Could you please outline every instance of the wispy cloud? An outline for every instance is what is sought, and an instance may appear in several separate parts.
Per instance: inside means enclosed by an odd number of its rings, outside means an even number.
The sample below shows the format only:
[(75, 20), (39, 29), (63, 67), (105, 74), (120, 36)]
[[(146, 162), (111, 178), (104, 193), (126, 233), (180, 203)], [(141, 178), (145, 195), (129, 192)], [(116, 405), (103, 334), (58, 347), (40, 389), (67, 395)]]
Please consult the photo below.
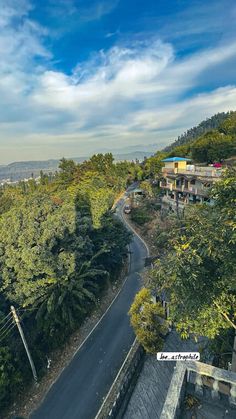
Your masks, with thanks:
[(186, 7), (181, 8), (173, 14), (170, 13), (166, 19), (156, 16), (143, 18), (143, 22), (146, 26), (155, 27), (158, 34), (164, 41), (174, 42), (180, 48), (192, 48), (202, 46), (211, 45), (217, 42), (225, 42), (229, 40), (235, 39), (236, 31), (235, 21), (236, 9), (235, 0), (227, 0), (227, 2), (220, 0), (216, 0), (208, 2), (200, 0), (186, 1)]
[[(66, 21), (68, 27), (75, 24), (75, 21), (78, 24), (100, 20), (103, 16), (107, 15), (113, 11), (117, 6), (119, 4), (119, 0), (97, 0), (82, 2), (84, 1), (70, 0), (49, 0), (47, 6), (47, 10), (51, 17), (58, 19), (58, 23), (59, 25)], [(65, 30), (67, 29), (65, 26)]]
[[(226, 83), (207, 92), (202, 85), (201, 76), (210, 77), (213, 71), (217, 79), (217, 72), (227, 68), (236, 58), (236, 42), (232, 40), (224, 43), (220, 40), (215, 46), (181, 57), (172, 43), (161, 40), (159, 36), (152, 36), (142, 41), (130, 40), (129, 44), (114, 44), (111, 48), (94, 53), (88, 60), (78, 63), (70, 74), (56, 70), (53, 66), (53, 56), (46, 44), (49, 31), (30, 18), (31, 4), (26, 0), (2, 0), (2, 8), (0, 12), (0, 52), (1, 56), (0, 69), (0, 142), (2, 162), (17, 159), (55, 157), (85, 154), (101, 148), (119, 148), (137, 144), (157, 144), (157, 148), (162, 146), (186, 129), (217, 112), (224, 111), (235, 108), (236, 100), (236, 85)], [(97, 18), (110, 11), (108, 2), (102, 2), (96, 11)], [(69, 5), (73, 8), (73, 0)]]
[(117, 31), (112, 32), (108, 32), (105, 36), (105, 38), (111, 38), (116, 36), (120, 34), (120, 29), (115, 30)]

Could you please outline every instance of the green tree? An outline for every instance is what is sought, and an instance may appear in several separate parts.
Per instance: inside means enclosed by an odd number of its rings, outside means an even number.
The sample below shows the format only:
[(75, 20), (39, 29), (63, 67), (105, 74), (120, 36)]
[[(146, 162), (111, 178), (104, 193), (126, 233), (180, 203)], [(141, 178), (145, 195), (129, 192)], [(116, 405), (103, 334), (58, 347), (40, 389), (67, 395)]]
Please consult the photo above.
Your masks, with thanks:
[(68, 185), (73, 181), (76, 170), (76, 163), (72, 160), (70, 160), (63, 158), (60, 160), (59, 167), (60, 170), (59, 175), (59, 181), (63, 183), (64, 185)]
[(68, 190), (71, 195), (74, 199), (78, 199), (81, 206), (82, 202), (87, 209), (91, 216), (94, 228), (98, 228), (101, 227), (101, 221), (103, 216), (112, 206), (116, 193), (115, 189), (108, 185), (105, 177), (97, 172), (93, 172), (87, 171), (80, 180), (78, 184), (73, 184)]
[(162, 166), (163, 168), (164, 164), (162, 161), (166, 156), (166, 153), (161, 152), (157, 152), (155, 155), (148, 158), (144, 161), (143, 166), (144, 177), (147, 178), (155, 179), (159, 177), (161, 174)]
[(210, 131), (210, 132), (201, 137), (192, 144), (191, 147), (192, 158), (198, 162), (202, 162), (213, 163), (214, 161), (218, 161), (229, 157), (235, 153), (236, 145), (236, 140), (229, 136), (224, 134), (217, 131)]
[(4, 408), (9, 401), (11, 401), (12, 396), (16, 391), (17, 388), (22, 381), (20, 374), (17, 370), (17, 367), (14, 360), (11, 352), (7, 346), (2, 346), (0, 349), (0, 402), (1, 408)]
[(215, 200), (215, 206), (212, 208), (204, 205), (193, 208), (186, 213), (186, 217), (181, 228), (175, 231), (175, 236), (171, 238), (169, 253), (163, 258), (156, 262), (151, 274), (152, 286), (156, 293), (164, 290), (170, 298), (171, 318), (183, 336), (187, 336), (191, 333), (198, 335), (204, 334), (210, 338), (217, 336), (223, 329), (232, 328), (236, 329), (236, 234), (235, 205), (236, 199), (235, 186), (236, 178), (234, 173), (229, 174), (217, 184), (212, 192)]
[[(44, 288), (43, 293), (40, 297), (35, 299), (33, 303), (34, 308), (38, 307), (36, 318), (41, 331), (45, 331), (47, 335), (54, 339), (60, 340), (60, 334), (66, 326), (66, 334), (68, 335), (85, 316), (91, 308), (91, 303), (95, 303), (95, 297), (99, 290), (100, 282), (102, 282), (108, 273), (104, 270), (93, 267), (93, 262), (99, 254), (93, 256), (90, 260), (85, 262), (80, 266), (76, 266), (68, 276), (55, 279), (54, 283), (50, 283)], [(65, 332), (62, 335), (64, 338)]]
[(132, 305), (129, 312), (131, 323), (137, 338), (147, 352), (155, 353), (161, 349), (163, 345), (163, 340), (161, 336), (166, 332), (166, 327), (164, 319), (164, 312), (163, 308), (160, 303), (153, 302), (150, 291), (144, 287), (136, 296)]
[(38, 195), (28, 198), (18, 208), (14, 208), (7, 213), (2, 215), (0, 222), (1, 239), (0, 246), (0, 266), (2, 290), (11, 301), (24, 306), (26, 299), (30, 304), (38, 296), (49, 283), (54, 283), (59, 278), (65, 277), (74, 271), (76, 260), (80, 259), (83, 261), (92, 255), (92, 244), (86, 232), (90, 227), (87, 218), (81, 218), (75, 211), (75, 206), (68, 194), (66, 202), (56, 200), (46, 195)]
[[(23, 317), (30, 339), (33, 356), (39, 369), (45, 367), (45, 353), (61, 344), (72, 331), (80, 326), (82, 321), (97, 303), (97, 298), (107, 285), (109, 279), (117, 279), (117, 275), (127, 254), (127, 245), (130, 240), (130, 235), (122, 224), (112, 216), (110, 211), (115, 198), (126, 186), (128, 179), (133, 179), (130, 170), (130, 163), (114, 163), (112, 155), (96, 155), (92, 160), (79, 165), (65, 159), (60, 162), (60, 172), (50, 177), (41, 173), (41, 181), (39, 185), (34, 182), (22, 182), (14, 186), (1, 187), (0, 200), (0, 303), (1, 309), (0, 318), (3, 322), (9, 311), (9, 306), (12, 302)], [(25, 383), (31, 379), (30, 371), (26, 368), (24, 355), (21, 351), (22, 345), (15, 345), (15, 340), (9, 339), (3, 341), (10, 347), (5, 351), (0, 341), (0, 401), (3, 406), (10, 401), (6, 390), (9, 382), (14, 386), (18, 379)], [(20, 375), (15, 375), (16, 369)]]
[(96, 260), (99, 266), (105, 267), (103, 268), (110, 273), (110, 280), (116, 279), (116, 275), (120, 270), (122, 266), (122, 263), (127, 254), (127, 246), (130, 242), (132, 235), (124, 227), (120, 220), (116, 218), (112, 217), (112, 215), (108, 213), (103, 216), (102, 221), (102, 225), (100, 229), (97, 229), (91, 232), (91, 236), (94, 246), (96, 252), (97, 252), (104, 247), (105, 252), (103, 252), (98, 256)]
[(140, 182), (140, 188), (144, 191), (147, 196), (151, 198), (154, 195), (152, 185), (149, 180), (145, 180), (145, 181)]
[(224, 121), (221, 124), (218, 130), (226, 135), (230, 135), (234, 137), (235, 139), (236, 135), (236, 112), (232, 112), (230, 116)]

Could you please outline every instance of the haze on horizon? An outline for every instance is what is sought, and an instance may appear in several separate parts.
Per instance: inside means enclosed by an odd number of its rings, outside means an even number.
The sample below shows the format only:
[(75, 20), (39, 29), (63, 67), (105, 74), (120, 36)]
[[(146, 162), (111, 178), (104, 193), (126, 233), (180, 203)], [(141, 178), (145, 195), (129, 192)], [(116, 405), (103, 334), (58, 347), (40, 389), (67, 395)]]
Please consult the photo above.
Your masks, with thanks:
[(0, 21), (0, 164), (23, 160), (43, 160), (65, 156), (85, 156), (95, 152), (110, 150), (117, 152), (126, 151), (135, 148), (150, 151), (161, 148), (188, 129), (216, 113), (236, 109), (236, 4), (234, 0), (214, 0), (207, 3), (203, 0), (136, 1), (132, 0), (75, 0), (1, 0)]

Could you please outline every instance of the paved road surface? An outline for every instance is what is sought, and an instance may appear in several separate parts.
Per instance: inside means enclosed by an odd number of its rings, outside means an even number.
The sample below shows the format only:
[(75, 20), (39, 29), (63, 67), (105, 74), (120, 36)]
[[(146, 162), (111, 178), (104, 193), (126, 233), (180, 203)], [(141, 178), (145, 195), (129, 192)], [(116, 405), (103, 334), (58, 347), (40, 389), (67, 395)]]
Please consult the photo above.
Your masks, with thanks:
[[(146, 249), (144, 245), (137, 236), (134, 236), (131, 246), (131, 254), (130, 269), (128, 277), (119, 295), (106, 314), (90, 336), (74, 357), (69, 365), (62, 373), (57, 381), (51, 388), (40, 407), (29, 417), (32, 419), (94, 419), (104, 398), (108, 392), (127, 354), (134, 339), (134, 334), (129, 323), (128, 311), (135, 295), (141, 285), (139, 273), (143, 268)], [(122, 200), (117, 207), (117, 216), (122, 217), (122, 205)]]

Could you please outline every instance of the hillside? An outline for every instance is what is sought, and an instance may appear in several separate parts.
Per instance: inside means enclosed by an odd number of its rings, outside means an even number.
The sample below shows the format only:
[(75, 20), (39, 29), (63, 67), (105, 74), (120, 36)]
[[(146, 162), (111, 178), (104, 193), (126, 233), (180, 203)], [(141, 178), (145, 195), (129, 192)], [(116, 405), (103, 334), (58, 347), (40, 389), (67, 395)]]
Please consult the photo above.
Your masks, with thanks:
[(230, 112), (226, 112), (218, 113), (207, 119), (203, 121), (198, 125), (188, 130), (183, 134), (179, 136), (177, 140), (176, 140), (168, 146), (163, 149), (164, 152), (169, 152), (173, 150), (174, 148), (188, 143), (191, 142), (201, 136), (212, 130), (217, 129), (218, 129), (223, 122), (228, 118), (233, 115), (236, 115), (236, 111), (228, 111)]

